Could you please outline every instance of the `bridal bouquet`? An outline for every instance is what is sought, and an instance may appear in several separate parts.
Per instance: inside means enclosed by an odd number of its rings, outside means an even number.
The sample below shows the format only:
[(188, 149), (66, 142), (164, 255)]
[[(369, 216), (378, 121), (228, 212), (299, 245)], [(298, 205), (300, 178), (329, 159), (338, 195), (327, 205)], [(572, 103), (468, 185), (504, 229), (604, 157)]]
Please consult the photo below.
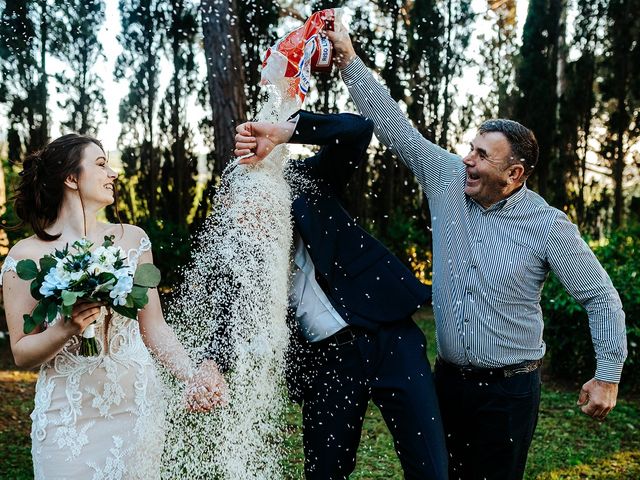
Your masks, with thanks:
[[(24, 333), (31, 333), (37, 326), (52, 322), (59, 314), (66, 320), (70, 318), (75, 303), (80, 299), (92, 302), (103, 303), (116, 312), (131, 319), (136, 319), (138, 311), (148, 303), (147, 289), (157, 287), (160, 280), (160, 271), (153, 265), (148, 263), (140, 265), (134, 270), (126, 264), (127, 256), (122, 248), (113, 245), (113, 236), (105, 236), (102, 246), (90, 252), (93, 243), (83, 238), (62, 249), (46, 255), (39, 260), (39, 265), (31, 259), (19, 261), (16, 268), (18, 276), (24, 280), (32, 280), (30, 289), (32, 295), (38, 302), (31, 314), (24, 314)], [(93, 323), (83, 331), (80, 354), (84, 356), (94, 356), (98, 354)]]

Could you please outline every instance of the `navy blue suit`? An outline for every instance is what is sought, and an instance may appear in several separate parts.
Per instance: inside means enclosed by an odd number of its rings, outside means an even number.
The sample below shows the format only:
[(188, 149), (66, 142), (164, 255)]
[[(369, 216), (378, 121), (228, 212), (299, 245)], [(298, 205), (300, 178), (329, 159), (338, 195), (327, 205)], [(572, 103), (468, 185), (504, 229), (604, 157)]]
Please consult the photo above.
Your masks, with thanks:
[(426, 355), (426, 340), (410, 316), (431, 297), (431, 290), (416, 279), (412, 272), (379, 242), (356, 224), (339, 200), (356, 168), (364, 168), (367, 147), (373, 134), (373, 124), (357, 114), (319, 115), (301, 111), (295, 132), (289, 142), (323, 146), (317, 154), (292, 164), (291, 168), (311, 181), (313, 188), (295, 188), (292, 210), (296, 230), (302, 238), (315, 267), (317, 281), (336, 310), (357, 334), (354, 341), (339, 346), (331, 340), (309, 343), (297, 332), (289, 356), (294, 379), (290, 384), (293, 395), (302, 398), (306, 478), (323, 480), (347, 478), (355, 467), (355, 457), (360, 438), (363, 418), (370, 398), (378, 405), (393, 436), (406, 478), (418, 479), (447, 478), (447, 462), (444, 439), (430, 367)]

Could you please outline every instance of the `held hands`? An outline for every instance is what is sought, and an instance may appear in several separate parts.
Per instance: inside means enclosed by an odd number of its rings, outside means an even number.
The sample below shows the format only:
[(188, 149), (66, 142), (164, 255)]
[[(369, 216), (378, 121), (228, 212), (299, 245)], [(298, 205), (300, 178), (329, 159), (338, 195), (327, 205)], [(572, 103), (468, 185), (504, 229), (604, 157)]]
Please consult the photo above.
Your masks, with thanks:
[(184, 396), (187, 407), (190, 411), (197, 412), (207, 412), (218, 406), (222, 406), (228, 404), (228, 388), (225, 381), (216, 364), (212, 360), (207, 360), (202, 363), (193, 377), (188, 383)]
[(356, 57), (356, 54), (346, 27), (340, 22), (335, 22), (335, 31), (326, 30), (322, 30), (321, 34), (327, 37), (333, 44), (335, 50), (334, 61), (340, 69), (344, 68), (350, 64)]
[(594, 378), (590, 380), (583, 385), (578, 398), (577, 405), (581, 407), (582, 412), (598, 420), (604, 420), (608, 413), (615, 407), (618, 390), (618, 384), (601, 381)]
[(240, 159), (238, 163), (244, 165), (249, 164), (254, 165), (268, 156), (276, 146), (288, 142), (293, 134), (295, 128), (295, 124), (290, 122), (275, 123), (265, 122), (247, 122), (236, 127), (235, 146), (234, 154), (238, 157), (246, 157)]

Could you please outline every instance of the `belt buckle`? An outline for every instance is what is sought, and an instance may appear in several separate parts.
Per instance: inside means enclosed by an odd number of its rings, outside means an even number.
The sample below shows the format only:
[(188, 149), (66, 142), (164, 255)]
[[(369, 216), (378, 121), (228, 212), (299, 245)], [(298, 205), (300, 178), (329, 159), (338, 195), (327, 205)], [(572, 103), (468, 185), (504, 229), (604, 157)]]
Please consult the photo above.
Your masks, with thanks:
[(515, 368), (511, 369), (504, 369), (504, 377), (509, 378), (515, 376), (515, 375), (529, 373), (536, 370), (540, 366), (541, 362), (539, 361), (532, 361), (520, 367)]

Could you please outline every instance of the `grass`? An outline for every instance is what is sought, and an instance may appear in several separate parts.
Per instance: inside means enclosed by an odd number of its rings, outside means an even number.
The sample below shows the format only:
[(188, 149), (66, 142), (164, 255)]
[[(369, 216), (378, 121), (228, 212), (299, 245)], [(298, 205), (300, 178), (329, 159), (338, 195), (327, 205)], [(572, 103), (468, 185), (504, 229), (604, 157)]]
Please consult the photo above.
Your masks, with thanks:
[[(640, 403), (636, 397), (620, 398), (617, 406), (604, 423), (596, 422), (580, 413), (575, 406), (577, 388), (556, 385), (547, 380), (543, 386), (540, 417), (527, 465), (526, 480), (537, 480), (636, 480), (640, 478)], [(10, 355), (5, 344), (0, 350), (0, 451), (0, 479), (32, 479), (29, 432), (30, 428), (29, 414), (33, 405), (33, 391), (36, 378), (36, 373), (15, 370), (9, 359)], [(355, 480), (387, 480), (402, 479), (401, 469), (393, 448), (392, 440), (377, 408), (371, 403), (365, 419), (356, 470), (351, 478)], [(287, 419), (285, 443), (288, 453), (285, 465), (287, 479), (302, 479), (301, 411), (297, 405), (290, 405)], [(432, 316), (427, 313), (418, 316), (418, 322), (430, 340), (434, 338)], [(429, 356), (432, 363), (435, 356), (434, 341), (430, 341)]]

